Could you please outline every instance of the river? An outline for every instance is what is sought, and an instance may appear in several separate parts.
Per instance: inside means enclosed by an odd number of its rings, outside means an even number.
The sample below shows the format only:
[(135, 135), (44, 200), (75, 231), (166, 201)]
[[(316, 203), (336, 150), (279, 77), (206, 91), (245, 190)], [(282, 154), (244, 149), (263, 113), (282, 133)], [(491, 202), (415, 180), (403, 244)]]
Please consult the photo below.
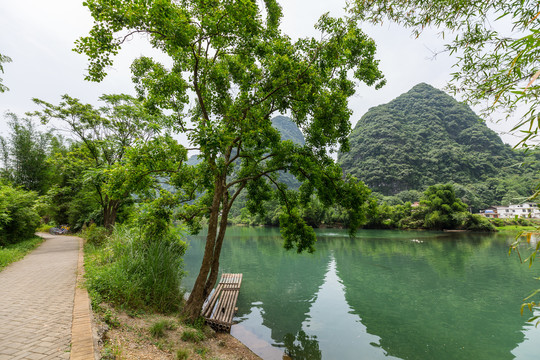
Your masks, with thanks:
[[(527, 309), (522, 317), (519, 310), (522, 300), (540, 285), (533, 277), (540, 276), (540, 266), (538, 262), (531, 268), (520, 263), (516, 255), (508, 256), (508, 248), (513, 239), (512, 235), (431, 232), (423, 231), (387, 231), (367, 230), (359, 231), (355, 238), (349, 238), (346, 231), (333, 229), (318, 230), (315, 254), (298, 254), (283, 249), (278, 229), (230, 227), (227, 232), (221, 258), (221, 272), (243, 273), (243, 281), (237, 305), (238, 311), (231, 333), (265, 359), (281, 359), (284, 352), (294, 359), (476, 359), (540, 359), (540, 329), (526, 322), (530, 314)], [(185, 268), (188, 273), (183, 283), (188, 290), (193, 284), (202, 258), (204, 239), (203, 235), (188, 237), (189, 249), (185, 257)]]

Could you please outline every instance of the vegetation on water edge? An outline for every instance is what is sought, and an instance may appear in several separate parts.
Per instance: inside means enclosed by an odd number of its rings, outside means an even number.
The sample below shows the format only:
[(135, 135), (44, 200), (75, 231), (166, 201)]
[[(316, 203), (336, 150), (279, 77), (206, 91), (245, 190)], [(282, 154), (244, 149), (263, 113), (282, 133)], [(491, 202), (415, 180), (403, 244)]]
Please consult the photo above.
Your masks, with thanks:
[(496, 227), (497, 231), (502, 232), (508, 232), (525, 231), (534, 233), (539, 232), (539, 231), (537, 226), (531, 226), (511, 225), (506, 225), (504, 226)]
[(184, 274), (183, 269), (183, 256), (186, 249), (186, 245), (176, 231), (170, 230), (157, 236), (149, 236), (138, 228), (118, 224), (109, 236), (104, 236), (104, 228), (92, 226), (82, 235), (89, 239), (85, 247), (85, 257), (86, 283), (94, 308), (98, 309), (101, 303), (105, 302), (125, 309), (155, 311), (163, 313), (178, 311), (183, 301), (183, 293), (180, 287), (181, 280)]
[(536, 219), (518, 218), (512, 218), (504, 219), (498, 218), (488, 219), (497, 229), (497, 231), (519, 231), (536, 232), (540, 226), (540, 220)]
[[(432, 230), (453, 229), (476, 231), (496, 231), (495, 227), (488, 219), (476, 214), (472, 214), (467, 211), (467, 206), (457, 197), (452, 184), (438, 184), (430, 187), (423, 193), (419, 195), (419, 206), (413, 206), (410, 200), (400, 204), (390, 205), (372, 195), (367, 202), (366, 211), (366, 219), (362, 227), (369, 229), (428, 229)], [(301, 215), (309, 225), (316, 227), (322, 226), (327, 227), (346, 227), (346, 211), (339, 207), (325, 207), (315, 198), (301, 209)], [(232, 219), (231, 224), (262, 225), (276, 226), (277, 210), (278, 203), (269, 202), (266, 206), (265, 216), (252, 215), (244, 209), (235, 208), (231, 213)]]
[(35, 236), (28, 239), (20, 241), (14, 244), (4, 245), (6, 246), (0, 246), (0, 271), (8, 265), (23, 258), (27, 254), (34, 249), (44, 241), (45, 239)]

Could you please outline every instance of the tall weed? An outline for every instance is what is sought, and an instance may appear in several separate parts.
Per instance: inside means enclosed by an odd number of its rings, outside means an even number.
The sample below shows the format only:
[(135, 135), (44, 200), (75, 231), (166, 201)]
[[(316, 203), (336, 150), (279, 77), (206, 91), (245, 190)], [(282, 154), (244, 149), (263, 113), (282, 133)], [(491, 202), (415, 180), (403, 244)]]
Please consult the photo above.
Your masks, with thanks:
[(87, 264), (87, 281), (90, 291), (98, 294), (100, 298), (110, 303), (127, 308), (146, 309), (161, 312), (168, 312), (177, 310), (181, 303), (183, 296), (180, 287), (183, 274), (183, 256), (187, 247), (179, 234), (171, 230), (159, 237), (150, 237), (144, 234), (138, 229), (125, 226), (117, 226), (102, 247), (88, 246), (89, 254)]

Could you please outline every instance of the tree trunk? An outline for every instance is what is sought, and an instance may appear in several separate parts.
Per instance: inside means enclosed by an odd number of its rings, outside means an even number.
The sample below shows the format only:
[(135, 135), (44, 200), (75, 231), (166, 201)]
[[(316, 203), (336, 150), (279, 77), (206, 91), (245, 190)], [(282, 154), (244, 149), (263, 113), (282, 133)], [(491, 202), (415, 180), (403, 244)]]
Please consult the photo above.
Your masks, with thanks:
[(210, 294), (210, 293), (214, 287), (217, 280), (219, 269), (219, 260), (223, 242), (227, 227), (228, 214), (230, 209), (228, 205), (228, 192), (224, 192), (223, 197), (223, 205), (221, 215), (220, 227), (217, 236), (214, 249), (214, 254), (209, 277), (208, 278), (204, 290), (206, 294)]
[(190, 295), (183, 310), (183, 314), (193, 321), (200, 316), (203, 304), (209, 293), (207, 285), (208, 275), (214, 262), (216, 240), (218, 233), (218, 228), (220, 208), (224, 188), (222, 178), (216, 180), (214, 187), (214, 195), (208, 225), (208, 233), (206, 239), (205, 249), (200, 270)]
[(115, 223), (119, 207), (120, 207), (120, 202), (117, 200), (110, 200), (106, 199), (108, 200), (103, 210), (103, 219), (104, 227), (110, 230), (111, 230)]

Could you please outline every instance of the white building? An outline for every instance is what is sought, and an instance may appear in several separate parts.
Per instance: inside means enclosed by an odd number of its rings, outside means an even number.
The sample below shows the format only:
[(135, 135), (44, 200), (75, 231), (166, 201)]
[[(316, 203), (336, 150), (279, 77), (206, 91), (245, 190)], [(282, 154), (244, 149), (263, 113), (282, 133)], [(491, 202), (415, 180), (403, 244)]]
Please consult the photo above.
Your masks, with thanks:
[(540, 209), (536, 203), (524, 203), (522, 204), (514, 204), (507, 206), (494, 206), (484, 210), (480, 210), (480, 214), (489, 218), (514, 218), (517, 216), (521, 218), (540, 218)]

